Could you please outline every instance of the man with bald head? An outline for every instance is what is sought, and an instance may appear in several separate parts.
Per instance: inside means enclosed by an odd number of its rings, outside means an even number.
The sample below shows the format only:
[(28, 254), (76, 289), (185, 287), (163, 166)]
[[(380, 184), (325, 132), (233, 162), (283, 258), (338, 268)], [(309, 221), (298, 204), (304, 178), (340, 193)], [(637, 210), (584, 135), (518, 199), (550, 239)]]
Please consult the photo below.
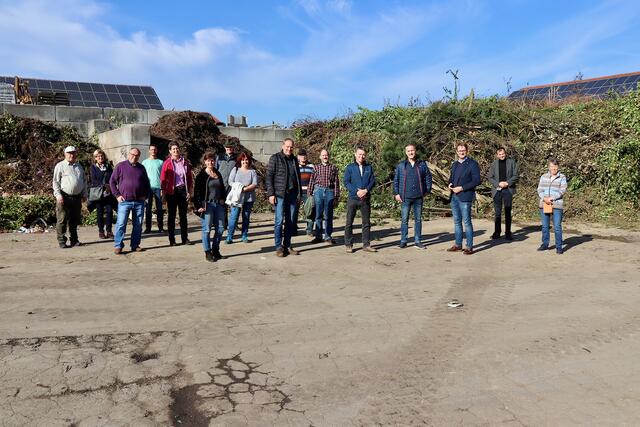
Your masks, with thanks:
[(129, 151), (127, 160), (117, 164), (110, 179), (110, 185), (112, 193), (118, 201), (117, 221), (115, 229), (114, 244), (114, 254), (120, 255), (124, 246), (124, 238), (126, 231), (126, 227), (130, 212), (133, 212), (132, 218), (131, 251), (139, 252), (143, 250), (140, 246), (142, 231), (142, 225), (144, 216), (145, 202), (151, 189), (149, 180), (145, 167), (139, 162), (140, 156), (140, 150), (132, 147)]

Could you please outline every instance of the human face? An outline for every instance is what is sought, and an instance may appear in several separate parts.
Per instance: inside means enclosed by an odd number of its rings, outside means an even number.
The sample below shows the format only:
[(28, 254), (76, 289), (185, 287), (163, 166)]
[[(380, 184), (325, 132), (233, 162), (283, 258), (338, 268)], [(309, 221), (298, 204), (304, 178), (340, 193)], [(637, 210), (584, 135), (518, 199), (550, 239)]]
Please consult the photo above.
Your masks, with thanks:
[(329, 154), (327, 150), (322, 150), (320, 154), (320, 158), (322, 163), (325, 164), (327, 164), (329, 160)]
[(405, 148), (405, 152), (408, 159), (408, 160), (412, 161), (415, 160), (416, 156), (416, 150), (415, 146), (410, 145)]
[(215, 159), (211, 158), (208, 158), (204, 161), (206, 168), (211, 170), (214, 168), (215, 164)]
[(76, 160), (77, 156), (77, 152), (67, 152), (69, 153), (65, 153), (65, 159), (70, 163), (74, 163)]
[(360, 149), (357, 149), (355, 153), (356, 162), (361, 165), (365, 162), (366, 158), (366, 153), (364, 150)]
[(243, 158), (241, 161), (241, 168), (246, 169), (248, 169), (250, 165), (250, 162), (248, 158)]
[(156, 158), (157, 154), (157, 147), (153, 146), (152, 145), (149, 149), (149, 156), (152, 158)]
[(282, 149), (283, 153), (287, 156), (291, 156), (292, 155), (294, 146), (293, 141), (289, 140), (285, 140), (282, 145)]
[(93, 157), (95, 158), (97, 164), (101, 165), (104, 164), (105, 160), (105, 156), (101, 153), (99, 153)]
[(297, 155), (299, 164), (304, 165), (307, 163), (307, 156), (305, 155)]
[(230, 156), (231, 155), (234, 153), (234, 147), (225, 147), (225, 150), (226, 154)]
[(497, 151), (497, 158), (500, 160), (505, 160), (506, 156), (506, 151), (504, 150), (501, 150)]
[(179, 146), (175, 145), (169, 149), (170, 154), (172, 159), (176, 160), (180, 158), (180, 150)]
[(456, 151), (457, 155), (460, 160), (464, 159), (467, 155), (467, 150), (464, 146), (460, 145), (461, 146), (457, 146)]
[(551, 163), (548, 164), (550, 174), (553, 176), (557, 175), (559, 168), (559, 166), (555, 164)]
[(138, 161), (140, 157), (140, 151), (136, 149), (131, 149), (128, 154), (128, 161), (133, 164), (136, 164)]

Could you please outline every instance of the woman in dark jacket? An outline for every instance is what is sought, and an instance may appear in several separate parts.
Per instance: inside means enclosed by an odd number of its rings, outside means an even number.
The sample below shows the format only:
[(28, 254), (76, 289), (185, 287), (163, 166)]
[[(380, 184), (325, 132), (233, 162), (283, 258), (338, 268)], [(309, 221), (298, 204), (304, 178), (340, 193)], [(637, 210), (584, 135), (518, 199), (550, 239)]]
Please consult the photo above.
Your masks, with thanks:
[[(215, 168), (216, 156), (214, 152), (206, 152), (202, 160), (204, 167), (197, 176), (195, 181), (193, 202), (194, 206), (194, 211), (201, 217), (202, 231), (202, 242), (206, 260), (214, 262), (222, 258), (219, 249), (221, 237), (224, 230), (226, 192), (222, 177), (219, 171)], [(212, 225), (215, 225), (213, 240), (209, 239)]]
[(96, 199), (88, 201), (88, 208), (90, 212), (95, 208), (99, 233), (99, 238), (104, 239), (113, 238), (112, 228), (113, 218), (113, 210), (117, 205), (117, 201), (110, 191), (109, 182), (113, 169), (107, 160), (106, 155), (102, 149), (96, 149), (93, 154), (96, 163), (91, 165), (90, 172), (90, 199), (94, 198), (96, 193), (100, 196)]

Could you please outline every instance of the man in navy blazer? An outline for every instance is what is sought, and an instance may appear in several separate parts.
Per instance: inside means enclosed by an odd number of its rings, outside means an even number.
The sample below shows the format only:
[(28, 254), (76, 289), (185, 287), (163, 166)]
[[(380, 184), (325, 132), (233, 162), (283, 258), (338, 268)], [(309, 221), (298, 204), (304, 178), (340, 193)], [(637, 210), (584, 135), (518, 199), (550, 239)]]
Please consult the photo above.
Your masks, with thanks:
[(468, 147), (466, 143), (459, 142), (456, 147), (457, 160), (453, 162), (448, 186), (451, 191), (451, 206), (455, 229), (455, 245), (448, 249), (449, 252), (454, 252), (462, 250), (462, 245), (463, 231), (466, 235), (466, 246), (463, 251), (464, 254), (469, 255), (473, 254), (473, 228), (471, 216), (471, 210), (472, 204), (475, 199), (475, 189), (481, 182), (480, 171), (478, 163), (468, 156)]
[(346, 209), (345, 242), (347, 253), (353, 253), (353, 244), (352, 227), (357, 209), (361, 211), (362, 221), (362, 239), (363, 251), (368, 252), (377, 252), (377, 249), (370, 247), (370, 223), (371, 201), (370, 194), (375, 184), (375, 178), (372, 166), (366, 162), (366, 150), (362, 147), (357, 147), (355, 153), (355, 162), (351, 163), (346, 167), (344, 175), (344, 184), (349, 192)]

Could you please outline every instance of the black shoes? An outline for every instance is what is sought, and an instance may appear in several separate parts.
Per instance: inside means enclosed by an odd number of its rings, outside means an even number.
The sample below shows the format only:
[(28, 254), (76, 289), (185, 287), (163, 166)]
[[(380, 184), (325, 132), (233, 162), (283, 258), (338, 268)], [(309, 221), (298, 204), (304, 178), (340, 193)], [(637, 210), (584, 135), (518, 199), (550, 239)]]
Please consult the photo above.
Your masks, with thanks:
[(539, 251), (545, 251), (549, 249), (548, 246), (547, 246), (543, 244), (544, 245), (540, 245), (537, 249)]
[(206, 261), (212, 262), (216, 262), (215, 261), (212, 251), (205, 251), (205, 257)]

